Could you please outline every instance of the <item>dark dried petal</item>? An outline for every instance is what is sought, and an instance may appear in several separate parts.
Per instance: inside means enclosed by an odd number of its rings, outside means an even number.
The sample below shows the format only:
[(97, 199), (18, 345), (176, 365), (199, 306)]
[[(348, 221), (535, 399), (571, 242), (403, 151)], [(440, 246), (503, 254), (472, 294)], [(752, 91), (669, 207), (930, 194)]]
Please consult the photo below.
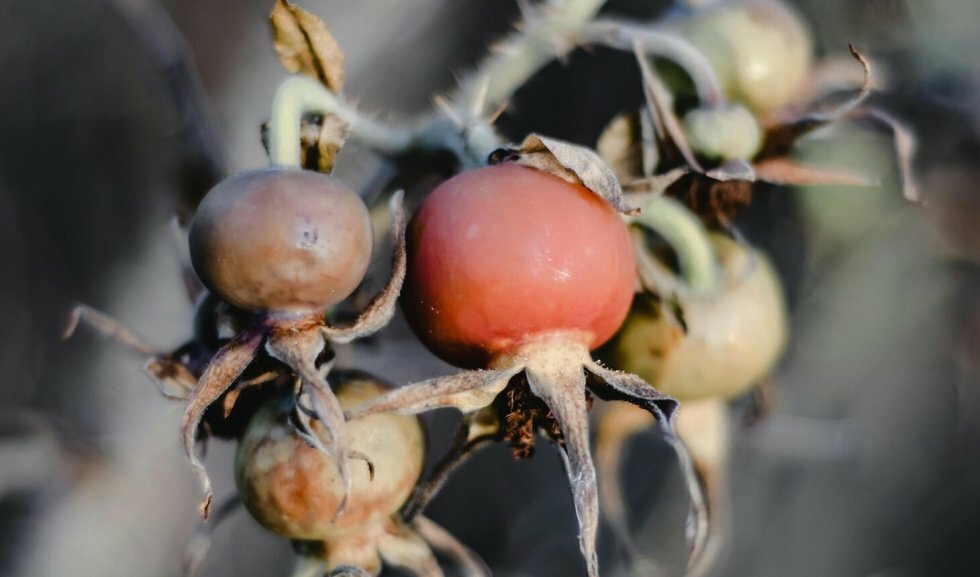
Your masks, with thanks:
[(418, 516), (411, 525), (426, 542), (436, 551), (443, 554), (454, 562), (462, 577), (490, 577), (491, 573), (485, 562), (474, 552), (456, 539), (451, 533), (424, 516)]
[(216, 353), (201, 377), (198, 385), (191, 397), (182, 419), (181, 428), (185, 455), (201, 481), (205, 496), (200, 508), (202, 516), (207, 519), (213, 494), (206, 470), (194, 452), (194, 443), (197, 430), (206, 409), (226, 392), (254, 358), (260, 345), (268, 332), (268, 328), (264, 326), (256, 326), (241, 331)]
[(588, 409), (585, 390), (586, 382), (584, 371), (580, 365), (562, 367), (555, 370), (537, 370), (531, 367), (527, 369), (528, 384), (532, 393), (539, 398), (549, 407), (561, 430), (564, 441), (562, 455), (572, 493), (579, 525), (579, 544), (587, 564), (588, 576), (595, 577), (599, 576), (596, 543), (599, 509), (596, 476), (589, 445)]
[(316, 16), (286, 0), (278, 0), (269, 16), (272, 28), (275, 48), (280, 61), (289, 72), (307, 75), (318, 80), (334, 92), (340, 92), (344, 79), (344, 57), (339, 44), (330, 33), (325, 24)]
[(321, 329), (326, 337), (332, 342), (345, 343), (374, 333), (386, 326), (393, 316), (407, 269), (407, 259), (405, 243), (406, 220), (403, 207), (403, 191), (397, 191), (390, 200), (390, 207), (392, 218), (392, 240), (393, 254), (391, 275), (387, 285), (372, 301), (352, 325), (344, 327), (334, 327), (326, 326)]

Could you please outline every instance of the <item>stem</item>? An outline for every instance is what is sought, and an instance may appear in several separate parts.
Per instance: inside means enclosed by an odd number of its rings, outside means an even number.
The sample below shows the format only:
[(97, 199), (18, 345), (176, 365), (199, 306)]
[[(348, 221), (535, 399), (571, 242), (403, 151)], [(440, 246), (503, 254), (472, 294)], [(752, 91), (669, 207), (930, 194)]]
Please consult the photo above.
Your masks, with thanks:
[(673, 61), (684, 69), (690, 77), (701, 101), (712, 106), (724, 105), (725, 99), (721, 84), (709, 61), (696, 47), (679, 35), (647, 26), (606, 19), (585, 24), (579, 32), (581, 41), (624, 51), (634, 51), (634, 46), (639, 45), (641, 51), (648, 55), (664, 57)]
[(640, 214), (629, 218), (629, 222), (642, 225), (656, 232), (666, 240), (676, 253), (679, 263), (681, 276), (687, 289), (695, 293), (710, 293), (717, 287), (718, 275), (714, 250), (710, 242), (705, 228), (699, 219), (676, 200), (663, 196), (655, 196), (644, 205)]
[(397, 154), (404, 151), (411, 145), (413, 137), (412, 132), (387, 126), (363, 116), (317, 81), (304, 76), (291, 76), (281, 83), (275, 95), (269, 126), (270, 158), (273, 165), (285, 167), (300, 167), (300, 131), (302, 115), (309, 113), (333, 114), (348, 124), (352, 136), (366, 145), (384, 154)]
[(606, 0), (548, 0), (543, 7), (534, 12), (526, 8), (522, 10), (525, 29), (508, 37), (470, 74), (461, 83), (454, 100), (458, 105), (477, 110), (477, 115), (484, 110), (492, 110), (503, 104), (540, 69), (554, 59), (565, 57), (575, 46), (574, 39), (581, 27), (594, 17)]

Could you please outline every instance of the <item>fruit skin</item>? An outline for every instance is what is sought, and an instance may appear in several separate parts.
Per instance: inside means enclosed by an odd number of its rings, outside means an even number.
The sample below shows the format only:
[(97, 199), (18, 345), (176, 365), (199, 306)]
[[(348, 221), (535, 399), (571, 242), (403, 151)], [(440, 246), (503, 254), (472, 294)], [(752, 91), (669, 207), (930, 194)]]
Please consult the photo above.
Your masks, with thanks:
[[(359, 542), (380, 531), (410, 495), (422, 471), (424, 458), (424, 434), (418, 417), (389, 414), (374, 415), (346, 423), (351, 449), (367, 456), (375, 465), (375, 477), (371, 480), (366, 463), (356, 461), (352, 463), (352, 489), (344, 512), (334, 520), (334, 515), (343, 495), (343, 487), (333, 458), (310, 446), (299, 436), (290, 421), (295, 401), (288, 394), (271, 399), (253, 418), (239, 445), (235, 461), (235, 476), (238, 490), (246, 506), (256, 520), (269, 530), (292, 539), (323, 541), (328, 543)], [(354, 373), (340, 381), (335, 392), (342, 407), (348, 409), (381, 395), (389, 389), (366, 375)]]
[(326, 309), (349, 296), (361, 281), (369, 265), (372, 248), (372, 233), (368, 210), (358, 195), (334, 177), (310, 171), (272, 168), (242, 173), (224, 180), (209, 192), (200, 205), (190, 226), (190, 245), (193, 268), (206, 287), (231, 304), (250, 311), (303, 312)]
[(744, 102), (759, 113), (767, 113), (790, 103), (801, 89), (809, 72), (813, 56), (813, 42), (806, 25), (795, 11), (783, 3), (775, 0), (745, 0), (726, 3), (698, 12), (682, 26), (682, 33), (696, 46), (703, 51), (715, 69), (730, 97)]
[(435, 189), (409, 224), (408, 243), (408, 270), (401, 301), (406, 317), (419, 338), (439, 357), (461, 368), (485, 368), (493, 357), (554, 333), (562, 333), (593, 349), (612, 336), (629, 310), (636, 281), (633, 251), (625, 224), (614, 209), (584, 186), (572, 184), (545, 172), (507, 162), (458, 174)]
[(722, 160), (737, 159), (747, 160), (752, 158), (758, 151), (762, 143), (762, 130), (752, 113), (740, 105), (729, 105), (721, 108), (703, 108), (693, 109), (685, 115), (683, 121), (685, 132), (691, 147), (696, 153), (711, 159), (718, 159)]
[(715, 397), (730, 398), (745, 392), (768, 374), (782, 355), (788, 336), (787, 310), (778, 277), (765, 256), (726, 237), (715, 234), (710, 237), (722, 267), (723, 286), (718, 294), (702, 297), (680, 295), (680, 304), (687, 327), (687, 334), (662, 303), (652, 304), (639, 296), (629, 316), (618, 333), (601, 354), (613, 366), (638, 375), (662, 393), (676, 397), (683, 402)]

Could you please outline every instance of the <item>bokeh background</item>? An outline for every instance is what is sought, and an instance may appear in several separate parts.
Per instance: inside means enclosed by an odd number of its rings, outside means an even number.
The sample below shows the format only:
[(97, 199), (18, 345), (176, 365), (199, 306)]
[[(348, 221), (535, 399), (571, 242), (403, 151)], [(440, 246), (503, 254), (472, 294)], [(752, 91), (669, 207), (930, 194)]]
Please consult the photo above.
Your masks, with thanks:
[[(86, 331), (67, 343), (58, 338), (72, 303), (84, 301), (108, 312), (162, 348), (174, 347), (189, 335), (191, 310), (181, 279), (181, 249), (169, 225), (182, 200), (204, 193), (220, 176), (266, 162), (258, 135), (282, 71), (274, 56), (266, 22), (269, 0), (4, 0), (0, 5), (0, 424), (0, 576), (178, 576), (185, 543), (196, 525), (197, 485), (177, 446), (181, 405), (161, 398), (140, 370), (141, 360)], [(980, 57), (980, 4), (972, 0), (802, 0), (794, 4), (812, 25), (819, 55), (841, 54), (852, 41), (875, 60), (886, 88), (872, 100), (914, 128), (920, 143), (915, 169), (928, 206), (912, 207), (901, 199), (888, 138), (852, 128), (822, 131), (799, 148), (806, 159), (882, 175), (882, 187), (867, 189), (765, 189), (737, 223), (744, 236), (771, 252), (784, 279), (792, 308), (792, 344), (774, 379), (778, 392), (768, 418), (735, 431), (731, 478), (736, 532), (716, 575), (898, 577), (980, 575), (980, 272)], [(501, 0), (310, 0), (300, 4), (325, 18), (348, 55), (348, 93), (367, 111), (396, 119), (426, 110), (517, 16), (517, 5)], [(584, 575), (565, 476), (554, 448), (542, 442), (535, 459), (514, 463), (506, 446), (487, 449), (459, 471), (428, 512), (483, 556), (499, 575)], [(614, 111), (641, 101), (632, 57), (595, 48), (543, 70), (517, 94), (499, 126), (515, 140), (530, 130), (591, 144)], [(626, 483), (639, 543), (673, 575), (682, 575), (685, 497), (670, 453), (649, 434), (633, 442)], [(218, 529), (202, 575), (287, 575), (292, 562), (291, 548), (239, 512)], [(447, 372), (397, 321), (382, 340), (351, 352), (354, 362), (398, 384)], [(353, 146), (337, 170), (362, 191), (391, 176), (396, 167)], [(233, 491), (230, 444), (212, 443), (207, 459), (219, 496)], [(606, 12), (651, 19), (668, 7), (655, 0), (610, 0)], [(432, 454), (446, 449), (456, 416), (427, 415)], [(607, 574), (625, 574), (616, 546), (603, 528), (599, 554)]]

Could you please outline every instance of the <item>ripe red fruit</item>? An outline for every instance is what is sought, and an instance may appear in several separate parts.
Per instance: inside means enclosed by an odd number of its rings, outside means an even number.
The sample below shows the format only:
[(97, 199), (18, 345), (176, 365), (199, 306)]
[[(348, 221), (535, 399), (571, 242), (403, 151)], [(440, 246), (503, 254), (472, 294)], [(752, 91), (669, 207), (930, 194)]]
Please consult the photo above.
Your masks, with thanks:
[(310, 171), (276, 168), (252, 171), (233, 176), (219, 183), (203, 200), (191, 224), (190, 247), (194, 270), (209, 290), (237, 307), (258, 312), (307, 312), (329, 308), (350, 295), (364, 277), (372, 252), (372, 235), (369, 213), (360, 197), (340, 181), (330, 176)]
[(636, 281), (633, 251), (627, 231), (619, 214), (606, 202), (585, 187), (535, 169), (508, 163), (465, 172), (447, 181), (432, 192), (410, 224), (408, 240), (409, 266), (401, 302), (407, 318), (422, 341), (442, 359), (464, 368), (486, 368), (496, 356), (512, 353), (521, 346), (559, 332), (592, 350), (612, 336), (628, 313)]

